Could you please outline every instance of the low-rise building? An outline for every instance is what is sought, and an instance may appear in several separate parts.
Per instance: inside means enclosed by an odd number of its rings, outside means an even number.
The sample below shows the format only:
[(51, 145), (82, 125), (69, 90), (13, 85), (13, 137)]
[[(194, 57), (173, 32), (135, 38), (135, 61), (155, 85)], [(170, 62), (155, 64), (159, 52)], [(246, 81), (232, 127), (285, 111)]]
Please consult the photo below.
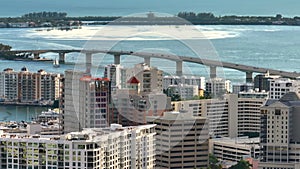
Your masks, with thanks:
[(197, 85), (198, 87), (198, 89), (202, 89), (205, 90), (205, 77), (195, 76), (164, 76), (163, 79), (163, 89), (165, 90), (171, 85), (179, 85), (181, 84), (186, 85)]
[(269, 98), (269, 92), (263, 91), (265, 90), (259, 91), (259, 90), (257, 87), (255, 90), (251, 90), (247, 91), (239, 92), (238, 95), (239, 98), (256, 98), (265, 99)]
[(237, 162), (243, 159), (245, 156), (255, 158), (253, 159), (258, 159), (261, 152), (260, 143), (259, 137), (253, 138), (243, 137), (239, 137), (241, 138), (215, 138), (210, 140), (210, 153), (214, 155), (218, 160), (226, 162)]
[(293, 92), (300, 93), (300, 81), (298, 80), (293, 80), (286, 78), (278, 78), (274, 79), (270, 79), (269, 81), (270, 85), (270, 99), (279, 99), (285, 94), (289, 92)]

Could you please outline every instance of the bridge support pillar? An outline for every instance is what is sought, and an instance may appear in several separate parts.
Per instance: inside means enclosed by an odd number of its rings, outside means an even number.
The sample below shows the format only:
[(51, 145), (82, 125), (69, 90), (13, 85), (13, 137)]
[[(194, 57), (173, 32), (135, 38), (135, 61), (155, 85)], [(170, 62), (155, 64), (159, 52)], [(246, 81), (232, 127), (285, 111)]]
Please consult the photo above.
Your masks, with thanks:
[(149, 67), (150, 65), (150, 57), (144, 57), (144, 63), (146, 63)]
[(118, 54), (114, 55), (114, 64), (120, 64), (120, 56), (121, 55)]
[(85, 62), (86, 69), (86, 73), (91, 73), (92, 61), (92, 53), (86, 53)]
[(39, 55), (41, 54), (37, 53), (34, 53), (34, 59), (39, 59), (40, 58)]
[(65, 53), (59, 53), (59, 62), (61, 63), (65, 63)]
[(182, 72), (183, 64), (182, 66), (183, 62), (181, 61), (176, 61), (176, 75), (178, 76), (182, 76), (183, 70)]
[(253, 73), (254, 72), (246, 72), (246, 83), (252, 83), (253, 81), (253, 75), (252, 77)]
[(210, 78), (212, 79), (217, 77), (217, 75), (216, 68), (218, 67), (214, 66), (210, 66)]

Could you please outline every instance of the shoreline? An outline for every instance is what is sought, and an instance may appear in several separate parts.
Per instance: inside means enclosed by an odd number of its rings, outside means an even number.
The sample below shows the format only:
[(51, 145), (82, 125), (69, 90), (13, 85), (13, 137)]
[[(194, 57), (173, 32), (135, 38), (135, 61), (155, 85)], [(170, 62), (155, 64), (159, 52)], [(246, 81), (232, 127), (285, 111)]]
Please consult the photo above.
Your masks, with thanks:
[(47, 103), (47, 105), (35, 103), (28, 103), (14, 102), (0, 102), (0, 106), (25, 106), (40, 107), (53, 107), (53, 105), (48, 105)]

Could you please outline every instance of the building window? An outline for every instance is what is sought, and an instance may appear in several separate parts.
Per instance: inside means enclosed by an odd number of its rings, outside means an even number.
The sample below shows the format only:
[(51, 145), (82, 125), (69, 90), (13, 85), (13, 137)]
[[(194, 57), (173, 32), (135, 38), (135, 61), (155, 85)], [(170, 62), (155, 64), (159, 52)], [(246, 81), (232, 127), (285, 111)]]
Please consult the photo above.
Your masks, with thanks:
[(281, 115), (281, 110), (279, 109), (275, 109), (275, 115)]

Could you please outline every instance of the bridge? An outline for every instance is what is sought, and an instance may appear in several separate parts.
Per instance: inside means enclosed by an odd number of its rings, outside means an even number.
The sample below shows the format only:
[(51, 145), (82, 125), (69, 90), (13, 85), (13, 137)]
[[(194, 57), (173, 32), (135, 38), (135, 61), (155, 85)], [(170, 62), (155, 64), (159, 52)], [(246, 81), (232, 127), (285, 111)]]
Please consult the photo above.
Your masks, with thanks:
[(207, 66), (209, 66), (210, 70), (210, 77), (215, 79), (217, 70), (216, 72), (217, 67), (229, 68), (241, 71), (246, 73), (246, 82), (253, 82), (253, 73), (264, 73), (268, 72), (271, 74), (280, 75), (280, 76), (294, 79), (300, 77), (300, 73), (296, 72), (290, 72), (252, 66), (227, 62), (213, 60), (198, 58), (186, 56), (182, 56), (169, 54), (155, 53), (142, 52), (124, 51), (102, 50), (86, 50), (73, 49), (69, 50), (12, 50), (12, 52), (16, 54), (25, 53), (30, 53), (34, 55), (34, 59), (38, 59), (40, 54), (52, 52), (53, 53), (59, 53), (59, 62), (64, 63), (65, 61), (66, 54), (74, 52), (81, 53), (85, 54), (85, 61), (87, 72), (89, 72), (92, 65), (92, 55), (95, 54), (100, 53), (112, 55), (114, 56), (114, 64), (120, 64), (122, 54), (123, 55), (129, 55), (136, 56), (144, 58), (144, 62), (150, 65), (151, 58), (157, 58), (169, 60), (176, 62), (176, 74), (181, 77), (182, 73), (183, 62), (186, 62), (200, 64)]

